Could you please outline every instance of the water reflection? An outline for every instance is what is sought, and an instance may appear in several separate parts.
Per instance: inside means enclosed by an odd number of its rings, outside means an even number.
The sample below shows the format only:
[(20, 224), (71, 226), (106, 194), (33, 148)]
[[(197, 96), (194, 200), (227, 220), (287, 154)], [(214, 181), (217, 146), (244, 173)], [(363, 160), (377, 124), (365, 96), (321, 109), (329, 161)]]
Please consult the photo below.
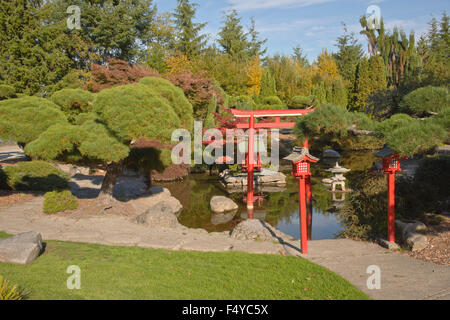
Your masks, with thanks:
[[(246, 188), (228, 190), (221, 184), (216, 176), (210, 176), (206, 174), (193, 174), (183, 181), (174, 183), (161, 183), (157, 184), (169, 189), (174, 196), (179, 199), (184, 208), (178, 218), (180, 223), (191, 228), (202, 228), (210, 232), (231, 231), (240, 221), (250, 218), (261, 219), (298, 240), (300, 235), (299, 216), (298, 181), (291, 176), (289, 172), (285, 172), (287, 177), (285, 186), (281, 188), (277, 187), (265, 187), (261, 189), (256, 189), (255, 195), (262, 196), (260, 203), (255, 203), (254, 211), (248, 212), (244, 200)], [(335, 238), (337, 232), (341, 231), (343, 227), (339, 221), (338, 209), (344, 204), (345, 194), (333, 195), (320, 181), (330, 175), (324, 170), (330, 167), (326, 164), (319, 164), (312, 167), (312, 184), (313, 204), (307, 209), (308, 231), (308, 238), (314, 240)], [(347, 153), (342, 153), (341, 163), (352, 170), (347, 176), (349, 184), (353, 183), (351, 177), (359, 171), (370, 168), (374, 159), (371, 152)], [(236, 213), (215, 214), (210, 211), (209, 202), (214, 195), (222, 195), (231, 198), (240, 206)]]

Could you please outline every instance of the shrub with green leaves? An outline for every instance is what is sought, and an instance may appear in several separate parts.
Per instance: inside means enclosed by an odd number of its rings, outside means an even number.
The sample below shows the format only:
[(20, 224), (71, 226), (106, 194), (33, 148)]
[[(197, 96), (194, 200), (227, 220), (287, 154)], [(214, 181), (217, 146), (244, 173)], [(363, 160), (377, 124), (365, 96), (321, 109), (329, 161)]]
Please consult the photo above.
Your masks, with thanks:
[(229, 101), (229, 105), (231, 108), (235, 108), (241, 110), (253, 110), (253, 109), (256, 105), (251, 96), (241, 95), (239, 96), (230, 96)]
[(78, 208), (78, 202), (76, 197), (72, 195), (72, 193), (68, 190), (64, 190), (60, 191), (56, 190), (51, 192), (47, 192), (44, 196), (44, 207), (43, 209), (45, 214), (51, 214), (68, 210), (74, 210)]
[(36, 97), (26, 97), (0, 101), (0, 139), (6, 140), (11, 139), (16, 141), (20, 144), (24, 145), (38, 138), (41, 133), (45, 131), (51, 126), (58, 123), (62, 124), (67, 123), (67, 118), (57, 105), (47, 99)]
[(73, 122), (76, 116), (81, 113), (86, 113), (92, 111), (92, 104), (95, 98), (95, 94), (91, 93), (91, 92), (79, 89), (63, 89), (54, 93), (53, 93), (50, 99), (57, 105), (61, 108), (61, 109), (66, 115), (69, 121)]
[(427, 86), (415, 90), (406, 95), (401, 102), (401, 106), (407, 111), (411, 112), (415, 114), (420, 115), (430, 112), (434, 112), (438, 113), (450, 108), (450, 95), (448, 89), (444, 87), (439, 87)]
[(0, 169), (0, 190), (5, 190), (10, 189), (7, 183), (7, 176), (3, 169), (1, 167)]
[(266, 96), (261, 98), (261, 104), (268, 105), (281, 105), (283, 104), (279, 97), (277, 96)]
[(10, 188), (14, 190), (33, 191), (49, 191), (66, 188), (69, 180), (71, 176), (52, 165), (44, 161), (33, 161), (29, 162), (22, 162), (15, 166), (7, 166), (4, 170), (7, 177), (7, 183)]
[(14, 87), (7, 85), (0, 85), (0, 100), (9, 99), (9, 98), (13, 98), (17, 95), (14, 94), (16, 93)]
[(154, 93), (165, 99), (178, 116), (182, 123), (182, 127), (190, 130), (193, 126), (193, 107), (189, 101), (186, 97), (182, 89), (173, 85), (170, 81), (157, 77), (144, 77), (138, 83), (143, 84), (151, 88)]
[(303, 96), (300, 95), (292, 97), (290, 104), (291, 107), (298, 108), (303, 108), (314, 107), (316, 103), (315, 102), (315, 97), (311, 95), (309, 96)]
[(11, 285), (6, 279), (5, 280), (1, 274), (0, 276), (0, 300), (22, 300), (24, 297), (23, 291), (19, 290), (19, 288), (15, 285)]
[(339, 137), (344, 137), (348, 135), (348, 131), (352, 124), (352, 116), (347, 110), (341, 107), (327, 104), (315, 108), (315, 111), (298, 118), (295, 131), (300, 138), (303, 138), (307, 133), (311, 136), (318, 135), (334, 136)]

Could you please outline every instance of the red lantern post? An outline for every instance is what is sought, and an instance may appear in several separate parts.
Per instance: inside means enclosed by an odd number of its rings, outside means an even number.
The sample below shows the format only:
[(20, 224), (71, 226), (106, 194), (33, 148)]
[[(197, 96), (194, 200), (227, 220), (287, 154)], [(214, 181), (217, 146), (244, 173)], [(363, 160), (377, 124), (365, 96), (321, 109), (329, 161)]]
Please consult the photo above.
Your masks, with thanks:
[(387, 174), (388, 194), (388, 242), (395, 242), (395, 173), (401, 171), (400, 163), (400, 159), (397, 153), (385, 145), (383, 149), (376, 153), (375, 152), (375, 156), (382, 158), (383, 171)]
[(308, 148), (302, 147), (294, 147), (293, 153), (283, 159), (292, 161), (293, 169), (292, 173), (299, 181), (299, 206), (300, 220), (301, 242), (301, 250), (303, 254), (307, 254), (307, 241), (308, 235), (307, 230), (307, 226), (306, 193), (306, 183), (308, 179), (310, 179), (311, 174), (310, 169), (310, 163), (318, 162), (319, 159), (309, 154)]

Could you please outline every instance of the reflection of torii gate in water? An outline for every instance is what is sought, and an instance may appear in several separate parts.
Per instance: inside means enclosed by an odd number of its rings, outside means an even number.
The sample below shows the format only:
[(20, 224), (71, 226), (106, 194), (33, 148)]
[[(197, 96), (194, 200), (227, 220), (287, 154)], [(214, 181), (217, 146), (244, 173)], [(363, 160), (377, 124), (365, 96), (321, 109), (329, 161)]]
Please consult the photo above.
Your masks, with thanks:
[[(237, 118), (248, 118), (249, 122), (241, 122), (236, 124), (236, 128), (241, 129), (249, 129), (248, 140), (248, 155), (247, 180), (248, 180), (247, 187), (247, 207), (249, 211), (249, 218), (253, 218), (253, 205), (254, 201), (253, 194), (254, 172), (255, 162), (254, 155), (254, 151), (255, 129), (291, 128), (295, 126), (295, 122), (280, 122), (280, 117), (300, 116), (314, 111), (314, 109), (299, 109), (277, 110), (255, 110), (249, 111), (243, 110), (231, 109), (232, 114)], [(308, 178), (306, 185), (306, 194), (307, 202), (311, 203), (311, 180)], [(274, 122), (255, 123), (255, 118), (264, 118), (268, 117), (275, 118)], [(302, 146), (308, 148), (308, 140), (306, 139)]]

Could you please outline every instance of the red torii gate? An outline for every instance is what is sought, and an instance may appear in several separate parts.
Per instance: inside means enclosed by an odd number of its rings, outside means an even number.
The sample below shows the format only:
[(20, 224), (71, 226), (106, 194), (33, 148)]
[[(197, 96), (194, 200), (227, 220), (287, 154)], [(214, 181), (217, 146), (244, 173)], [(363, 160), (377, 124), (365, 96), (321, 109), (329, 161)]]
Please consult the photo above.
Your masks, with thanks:
[[(243, 110), (231, 109), (232, 114), (237, 118), (248, 118), (250, 121), (243, 123), (237, 123), (235, 128), (242, 129), (249, 129), (248, 146), (248, 151), (249, 161), (247, 171), (247, 177), (248, 181), (247, 186), (247, 208), (252, 210), (254, 201), (253, 196), (254, 168), (255, 164), (254, 153), (254, 139), (255, 129), (286, 128), (291, 128), (295, 126), (295, 122), (281, 122), (280, 117), (300, 116), (314, 111), (314, 109), (299, 109), (277, 110), (249, 110), (251, 111)], [(256, 123), (254, 118), (262, 118), (265, 117), (274, 117), (276, 121), (272, 122)], [(310, 183), (307, 183), (307, 188), (306, 192), (308, 201), (310, 199), (311, 195)], [(308, 147), (308, 140), (306, 139), (303, 144), (304, 147)]]

